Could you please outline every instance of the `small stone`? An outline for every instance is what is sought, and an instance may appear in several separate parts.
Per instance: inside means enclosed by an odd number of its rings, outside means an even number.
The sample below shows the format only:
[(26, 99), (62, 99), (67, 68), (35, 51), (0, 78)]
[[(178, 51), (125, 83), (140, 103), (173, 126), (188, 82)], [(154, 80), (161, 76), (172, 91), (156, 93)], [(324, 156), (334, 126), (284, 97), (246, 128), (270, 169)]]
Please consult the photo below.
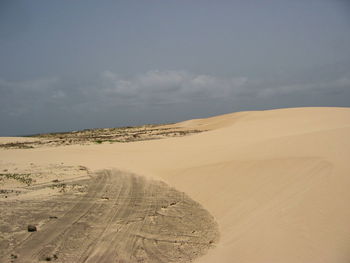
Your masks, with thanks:
[(28, 225), (28, 232), (33, 232), (37, 231), (37, 227), (34, 225)]

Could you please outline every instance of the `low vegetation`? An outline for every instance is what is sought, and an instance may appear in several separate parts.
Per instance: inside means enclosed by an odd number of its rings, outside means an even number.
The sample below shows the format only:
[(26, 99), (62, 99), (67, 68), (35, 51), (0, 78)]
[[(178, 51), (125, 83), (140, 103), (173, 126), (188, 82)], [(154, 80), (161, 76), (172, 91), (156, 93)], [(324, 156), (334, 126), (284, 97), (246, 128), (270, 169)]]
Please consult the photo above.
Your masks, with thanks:
[(26, 186), (30, 186), (35, 180), (31, 178), (31, 174), (27, 174), (13, 173), (0, 173), (0, 182), (6, 179), (10, 179), (15, 180), (19, 182), (28, 185)]
[(180, 137), (201, 132), (201, 130), (192, 129), (186, 129), (179, 127), (173, 127), (158, 125), (144, 125), (146, 126), (130, 127), (95, 129), (89, 129), (77, 131), (58, 133), (41, 134), (30, 136), (28, 137), (36, 139), (32, 141), (16, 142), (0, 144), (0, 148), (11, 149), (29, 149), (44, 146), (59, 146), (79, 144), (81, 145), (94, 143), (97, 144), (101, 144), (106, 142), (111, 143), (124, 143), (129, 142), (150, 140), (159, 139), (170, 137)]

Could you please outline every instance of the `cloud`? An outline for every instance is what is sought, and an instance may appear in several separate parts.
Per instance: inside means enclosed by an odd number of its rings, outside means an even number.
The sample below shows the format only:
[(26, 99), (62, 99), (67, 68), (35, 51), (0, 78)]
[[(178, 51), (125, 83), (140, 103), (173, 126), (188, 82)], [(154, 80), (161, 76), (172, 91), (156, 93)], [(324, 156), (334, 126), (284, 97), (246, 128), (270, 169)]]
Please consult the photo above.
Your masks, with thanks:
[(339, 78), (307, 82), (287, 82), (271, 85), (272, 81), (253, 80), (245, 77), (221, 77), (204, 74), (195, 74), (185, 71), (166, 71), (154, 70), (135, 76), (128, 78), (124, 78), (110, 71), (104, 72), (101, 76), (101, 80), (104, 84), (101, 92), (107, 96), (111, 102), (131, 104), (149, 104), (184, 103), (207, 100), (220, 100), (236, 102), (243, 98), (248, 98), (252, 100), (266, 99), (280, 96), (297, 95), (310, 95), (326, 93), (340, 93), (350, 88), (350, 76), (346, 74)]
[(14, 89), (18, 90), (22, 92), (31, 91), (29, 92), (36, 91), (40, 91), (40, 92), (45, 90), (50, 89), (54, 86), (54, 84), (58, 82), (58, 78), (57, 77), (54, 77), (50, 78), (42, 78), (33, 80), (15, 81), (7, 81), (3, 79), (0, 79), (0, 90), (5, 90)]
[(42, 78), (33, 80), (15, 81), (8, 81), (0, 78), (0, 91), (1, 95), (0, 102), (0, 114), (7, 114), (11, 116), (19, 116), (31, 111), (36, 108), (40, 108), (42, 104), (53, 99), (64, 96), (64, 92), (57, 90), (57, 86), (59, 83), (59, 79), (55, 77), (51, 78)]
[(329, 94), (334, 93), (338, 93), (343, 92), (346, 90), (350, 90), (350, 78), (345, 76), (331, 80), (317, 82), (313, 82), (292, 84), (288, 84), (282, 85), (275, 87), (265, 87), (258, 90), (256, 94), (260, 97), (265, 97), (263, 98), (269, 97), (300, 93), (301, 94), (312, 95), (316, 93), (318, 94), (327, 93)]
[[(350, 74), (344, 74), (333, 79), (305, 82), (295, 82), (281, 81), (277, 84), (271, 81), (252, 79), (240, 76), (236, 77), (224, 77), (205, 74), (197, 74), (182, 70), (153, 70), (129, 77), (124, 77), (110, 71), (103, 72), (94, 78), (87, 79), (55, 77), (21, 81), (9, 81), (0, 78), (0, 113), (2, 118), (14, 116), (28, 116), (45, 113), (49, 108), (51, 112), (59, 112), (63, 115), (71, 114), (77, 116), (81, 115), (105, 113), (118, 107), (130, 108), (141, 107), (145, 108), (154, 106), (165, 107), (164, 105), (185, 105), (190, 108), (193, 103), (205, 105), (209, 103), (242, 105), (243, 101), (247, 99), (252, 103), (258, 104), (260, 100), (273, 101), (277, 98), (287, 99), (291, 94), (305, 97), (317, 95), (322, 97), (325, 101), (335, 94), (341, 94), (350, 89)], [(290, 101), (291, 105), (297, 105), (297, 101)]]
[(129, 78), (123, 78), (109, 71), (103, 72), (102, 77), (104, 83), (102, 91), (110, 96), (119, 97), (124, 99), (128, 98), (132, 101), (136, 101), (146, 103), (176, 103), (192, 101), (199, 99), (222, 98), (229, 96), (234, 96), (235, 94), (243, 91), (247, 83), (247, 79), (242, 77), (234, 78), (222, 78), (209, 75), (197, 74), (190, 73), (186, 71), (164, 71), (154, 70)]

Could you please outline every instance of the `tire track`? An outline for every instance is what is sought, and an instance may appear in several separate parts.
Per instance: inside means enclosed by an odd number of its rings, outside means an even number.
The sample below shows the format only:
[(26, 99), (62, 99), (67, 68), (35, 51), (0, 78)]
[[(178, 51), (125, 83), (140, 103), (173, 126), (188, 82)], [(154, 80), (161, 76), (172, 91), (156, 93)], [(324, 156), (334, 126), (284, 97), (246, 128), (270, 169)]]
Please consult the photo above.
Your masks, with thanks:
[(91, 212), (91, 210), (95, 204), (94, 200), (98, 198), (107, 186), (109, 178), (104, 175), (95, 178), (90, 186), (87, 194), (78, 201), (76, 205), (71, 209), (58, 221), (54, 222), (36, 233), (32, 233), (16, 250), (17, 253), (21, 255), (21, 262), (33, 262), (36, 260), (45, 259), (50, 255), (43, 255), (44, 253), (48, 254), (48, 250), (53, 247), (52, 243), (56, 242), (56, 246), (60, 239), (64, 239), (65, 234), (67, 234), (71, 228), (79, 222), (83, 216)]
[[(87, 263), (106, 262), (189, 262), (206, 252), (218, 240), (218, 233), (217, 226), (211, 215), (198, 204), (183, 193), (176, 190), (159, 181), (151, 180), (138, 176), (117, 171), (105, 170), (95, 174), (85, 195), (79, 199), (75, 205), (55, 221), (45, 225), (37, 232), (33, 233), (15, 248), (15, 253), (18, 257), (10, 262), (39, 262), (45, 260), (60, 262), (83, 262)], [(60, 202), (59, 198), (56, 202)]]

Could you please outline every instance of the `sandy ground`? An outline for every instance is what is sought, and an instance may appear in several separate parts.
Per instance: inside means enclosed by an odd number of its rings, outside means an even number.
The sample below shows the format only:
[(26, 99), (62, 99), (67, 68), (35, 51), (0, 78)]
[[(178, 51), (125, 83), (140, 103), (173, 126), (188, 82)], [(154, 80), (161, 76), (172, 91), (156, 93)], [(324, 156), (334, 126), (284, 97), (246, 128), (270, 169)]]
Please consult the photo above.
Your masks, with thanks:
[[(117, 171), (101, 171), (93, 176), (85, 193), (79, 196), (72, 194), (66, 194), (49, 199), (38, 199), (9, 201), (0, 203), (2, 214), (2, 230), (8, 235), (2, 238), (1, 252), (2, 262), (37, 262), (44, 261), (67, 262), (189, 262), (194, 258), (205, 253), (218, 238), (217, 226), (210, 214), (186, 195), (168, 186), (164, 183)], [(28, 233), (22, 229), (26, 222), (36, 222), (38, 232)]]
[[(350, 211), (349, 207), (350, 195), (349, 187), (350, 183), (350, 108), (297, 108), (266, 111), (234, 113), (207, 119), (187, 121), (176, 125), (191, 129), (201, 129), (209, 131), (183, 137), (158, 140), (94, 145), (74, 145), (62, 147), (43, 147), (35, 149), (0, 149), (1, 169), (11, 163), (18, 169), (23, 169), (31, 163), (44, 167), (61, 163), (73, 167), (85, 166), (93, 174), (98, 170), (115, 168), (125, 172), (133, 173), (149, 180), (162, 180), (179, 192), (183, 192), (197, 202), (213, 216), (218, 224), (220, 239), (211, 243), (216, 246), (203, 256), (193, 259), (198, 262), (350, 262)], [(204, 250), (196, 250), (198, 254), (202, 254)], [(131, 255), (135, 253), (122, 249)], [(170, 262), (159, 258), (160, 262)], [(38, 248), (28, 249), (32, 251)]]

